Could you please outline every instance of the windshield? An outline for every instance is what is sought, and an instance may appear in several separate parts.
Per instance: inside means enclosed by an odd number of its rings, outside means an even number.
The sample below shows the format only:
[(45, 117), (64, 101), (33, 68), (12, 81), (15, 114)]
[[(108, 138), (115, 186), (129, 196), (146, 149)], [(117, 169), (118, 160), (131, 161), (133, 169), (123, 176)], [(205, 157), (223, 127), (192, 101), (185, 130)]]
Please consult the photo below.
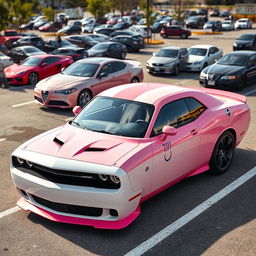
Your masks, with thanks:
[[(83, 109), (75, 119), (72, 125), (79, 127), (83, 127), (89, 130), (121, 136), (142, 138), (144, 137), (151, 119), (152, 115), (154, 111), (154, 106), (149, 104), (139, 102), (116, 98), (108, 97), (96, 97)], [(78, 123), (79, 125), (75, 124)]]
[(190, 16), (192, 17), (188, 17), (188, 20), (198, 20), (198, 17), (194, 16)]
[(1, 52), (0, 52), (0, 56), (6, 56)]
[(61, 43), (62, 46), (67, 45), (69, 46), (72, 45), (68, 40), (63, 39), (62, 38)]
[(98, 64), (88, 63), (79, 62), (75, 62), (63, 71), (62, 73), (66, 75), (76, 76), (87, 77), (91, 77), (95, 74), (99, 67), (99, 65)]
[(107, 49), (109, 44), (103, 44), (105, 43), (101, 44), (102, 43), (98, 44), (97, 44), (90, 49), (97, 50), (106, 50)]
[(239, 38), (239, 40), (252, 40), (253, 39), (255, 35), (251, 34), (243, 34), (245, 35), (241, 35)]
[(24, 66), (38, 66), (42, 59), (43, 58), (35, 57), (31, 57), (27, 58), (21, 65)]
[(28, 47), (25, 49), (27, 53), (40, 52), (42, 52), (40, 50), (34, 47)]
[(237, 22), (242, 23), (246, 23), (248, 21), (246, 20), (240, 20)]
[(223, 21), (222, 24), (226, 24), (230, 25), (232, 23), (229, 21)]
[(178, 50), (168, 49), (162, 49), (154, 56), (161, 57), (176, 58), (177, 58), (178, 54)]
[(241, 66), (245, 66), (248, 62), (248, 56), (244, 55), (232, 54), (228, 54), (223, 57), (217, 62), (218, 64), (227, 65)]
[(15, 31), (5, 31), (4, 35), (7, 36), (18, 36), (18, 33)]
[(207, 53), (207, 49), (201, 48), (190, 48), (188, 52), (189, 52), (190, 55), (203, 56), (205, 56)]

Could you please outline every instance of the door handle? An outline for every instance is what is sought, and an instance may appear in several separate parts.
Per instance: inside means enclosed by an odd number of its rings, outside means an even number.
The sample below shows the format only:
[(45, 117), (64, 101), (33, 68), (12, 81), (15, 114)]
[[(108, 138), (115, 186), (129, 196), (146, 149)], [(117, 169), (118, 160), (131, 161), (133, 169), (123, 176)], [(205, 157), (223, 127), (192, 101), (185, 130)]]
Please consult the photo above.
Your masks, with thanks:
[(194, 135), (195, 135), (199, 132), (195, 129), (193, 129), (192, 131), (191, 129), (191, 134)]

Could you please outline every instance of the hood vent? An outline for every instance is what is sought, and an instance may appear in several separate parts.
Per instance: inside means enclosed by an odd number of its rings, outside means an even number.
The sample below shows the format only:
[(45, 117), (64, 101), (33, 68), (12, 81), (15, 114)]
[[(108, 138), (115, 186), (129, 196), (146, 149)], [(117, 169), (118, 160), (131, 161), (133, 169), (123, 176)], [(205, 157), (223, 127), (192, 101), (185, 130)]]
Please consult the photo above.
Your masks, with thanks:
[(97, 148), (93, 147), (95, 148), (87, 148), (83, 151), (86, 152), (99, 152), (104, 151), (107, 149), (105, 148)]
[(53, 141), (62, 146), (64, 143), (64, 142), (60, 140), (56, 137), (53, 139)]

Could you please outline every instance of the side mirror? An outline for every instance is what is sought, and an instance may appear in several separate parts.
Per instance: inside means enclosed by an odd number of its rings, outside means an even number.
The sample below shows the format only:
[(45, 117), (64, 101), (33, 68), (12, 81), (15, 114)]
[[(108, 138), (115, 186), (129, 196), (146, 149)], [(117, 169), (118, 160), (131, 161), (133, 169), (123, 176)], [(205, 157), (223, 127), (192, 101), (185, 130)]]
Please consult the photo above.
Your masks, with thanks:
[(164, 126), (162, 130), (163, 134), (161, 138), (162, 141), (164, 141), (168, 135), (173, 136), (177, 134), (177, 129), (171, 126)]
[(75, 116), (78, 115), (82, 108), (79, 106), (75, 106), (72, 110), (72, 111)]
[(61, 70), (62, 73), (65, 69), (65, 67), (62, 67)]
[(47, 63), (42, 63), (40, 66), (43, 68), (44, 67), (48, 65)]
[(103, 72), (102, 74), (101, 72), (98, 76), (99, 79), (103, 78), (108, 76), (108, 74)]

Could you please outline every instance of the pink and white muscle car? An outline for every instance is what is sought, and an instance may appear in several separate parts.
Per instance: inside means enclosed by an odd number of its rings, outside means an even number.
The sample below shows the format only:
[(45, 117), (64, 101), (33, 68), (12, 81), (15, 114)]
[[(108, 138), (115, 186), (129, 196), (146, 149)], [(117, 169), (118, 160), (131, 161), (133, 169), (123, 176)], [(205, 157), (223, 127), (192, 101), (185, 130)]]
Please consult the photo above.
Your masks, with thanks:
[(97, 228), (116, 229), (124, 228), (137, 218), (140, 213), (140, 204), (154, 195), (185, 178), (208, 170), (214, 174), (221, 174), (229, 168), (234, 154), (235, 147), (240, 143), (248, 128), (250, 120), (250, 113), (245, 96), (229, 92), (203, 88), (199, 89), (185, 88), (163, 84), (143, 83), (135, 83), (119, 86), (102, 92), (91, 101), (82, 109), (77, 106), (73, 111), (76, 115), (74, 119), (65, 125), (46, 132), (29, 140), (15, 150), (12, 155), (11, 168), (11, 173), (14, 183), (22, 197), (17, 204), (22, 208), (33, 212), (53, 221), (93, 226)]

